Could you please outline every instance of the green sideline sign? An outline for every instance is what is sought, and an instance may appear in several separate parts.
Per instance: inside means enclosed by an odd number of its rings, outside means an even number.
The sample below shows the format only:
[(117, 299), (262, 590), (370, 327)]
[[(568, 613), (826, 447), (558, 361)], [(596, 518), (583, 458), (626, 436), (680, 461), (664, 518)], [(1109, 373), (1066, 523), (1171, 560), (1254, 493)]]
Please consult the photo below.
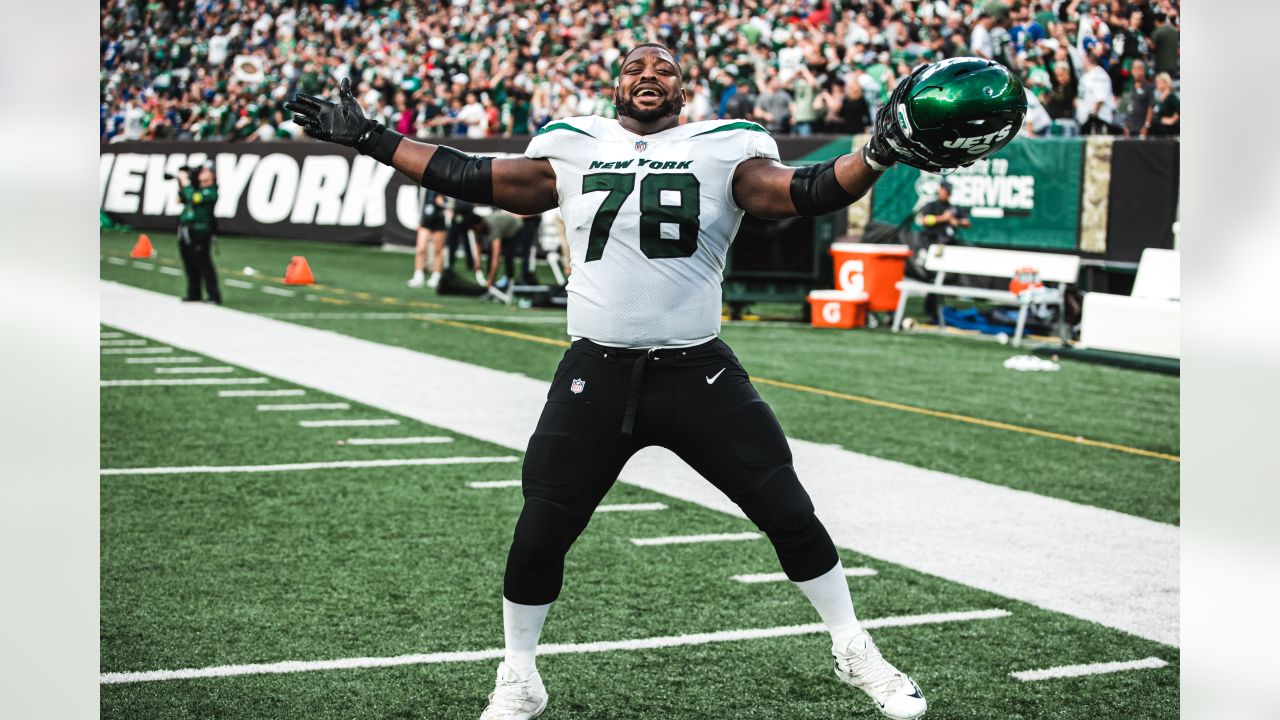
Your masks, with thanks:
[[(957, 234), (965, 243), (986, 246), (1066, 251), (1076, 251), (1079, 234), (1082, 155), (1084, 144), (1080, 138), (1046, 138), (1032, 140), (1017, 138), (994, 156), (945, 177), (952, 186), (952, 203), (970, 209), (972, 228), (957, 230)], [(936, 196), (937, 186), (944, 177), (899, 164), (890, 170), (875, 186), (872, 201), (872, 221), (897, 225)]]

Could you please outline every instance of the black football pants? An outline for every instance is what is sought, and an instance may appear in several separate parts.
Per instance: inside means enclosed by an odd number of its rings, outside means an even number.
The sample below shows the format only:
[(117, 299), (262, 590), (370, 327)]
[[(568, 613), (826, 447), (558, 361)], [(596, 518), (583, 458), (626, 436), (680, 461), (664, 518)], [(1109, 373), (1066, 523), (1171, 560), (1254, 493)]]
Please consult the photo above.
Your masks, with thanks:
[(213, 239), (213, 234), (184, 227), (179, 228), (179, 248), (187, 281), (186, 299), (200, 300), (202, 282), (209, 301), (217, 303), (222, 302), (216, 273), (211, 254)]
[(523, 466), (524, 505), (513, 535), (504, 582), (504, 596), (512, 602), (533, 605), (550, 603), (558, 597), (563, 578), (564, 557), (631, 456), (640, 449), (654, 444), (672, 451), (736, 503), (769, 538), (788, 577), (796, 582), (812, 579), (830, 570), (837, 562), (836, 550), (793, 469), (790, 449), (777, 419), (749, 381), (748, 375), (726, 344), (718, 339), (685, 349), (622, 350), (580, 340), (571, 345), (557, 369), (543, 412), (528, 447)]

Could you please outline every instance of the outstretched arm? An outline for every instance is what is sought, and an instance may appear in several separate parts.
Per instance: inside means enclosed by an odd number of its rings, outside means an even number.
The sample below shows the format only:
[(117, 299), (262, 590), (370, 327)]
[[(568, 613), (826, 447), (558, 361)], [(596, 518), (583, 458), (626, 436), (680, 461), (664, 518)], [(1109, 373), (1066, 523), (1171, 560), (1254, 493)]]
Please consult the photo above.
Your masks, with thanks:
[(294, 120), (311, 137), (351, 147), (397, 169), (427, 188), (458, 199), (495, 206), (519, 214), (540, 213), (557, 205), (555, 175), (549, 161), (526, 158), (496, 159), (470, 156), (448, 147), (410, 140), (366, 117), (351, 93), (349, 80), (344, 78), (341, 83), (338, 103), (301, 93), (284, 106), (295, 114)]
[(855, 202), (866, 194), (883, 173), (884, 165), (877, 171), (863, 155), (869, 150), (865, 146), (859, 150), (823, 164), (800, 168), (789, 167), (768, 158), (753, 158), (738, 164), (733, 181), (733, 196), (738, 205), (751, 215), (767, 219), (819, 215), (832, 212)]
[[(540, 213), (555, 207), (557, 203), (555, 174), (548, 160), (521, 157), (489, 159), (466, 155), (452, 148), (401, 138), (388, 164), (423, 186), (449, 196), (495, 206), (513, 213), (527, 215)], [(485, 196), (486, 183), (489, 195)]]

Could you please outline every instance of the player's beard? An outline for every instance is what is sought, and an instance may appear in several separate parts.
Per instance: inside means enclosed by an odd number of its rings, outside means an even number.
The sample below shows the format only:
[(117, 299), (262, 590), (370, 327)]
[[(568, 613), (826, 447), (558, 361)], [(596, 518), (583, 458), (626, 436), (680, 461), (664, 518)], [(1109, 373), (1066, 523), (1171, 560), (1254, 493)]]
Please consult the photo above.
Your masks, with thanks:
[(640, 122), (650, 122), (674, 115), (678, 115), (684, 104), (682, 92), (677, 91), (673, 97), (669, 96), (661, 103), (652, 109), (642, 110), (635, 105), (631, 97), (622, 98), (620, 93), (616, 109), (619, 116), (627, 117)]

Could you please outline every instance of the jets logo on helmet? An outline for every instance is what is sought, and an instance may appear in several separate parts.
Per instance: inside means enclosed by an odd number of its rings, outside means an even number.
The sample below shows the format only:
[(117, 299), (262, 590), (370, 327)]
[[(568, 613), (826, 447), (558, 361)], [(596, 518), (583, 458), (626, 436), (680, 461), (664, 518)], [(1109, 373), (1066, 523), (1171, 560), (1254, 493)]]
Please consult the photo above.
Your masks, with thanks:
[(972, 155), (982, 155), (990, 150), (992, 145), (1008, 137), (1012, 129), (1009, 125), (995, 132), (985, 135), (959, 138), (943, 141), (943, 146), (949, 149), (963, 149)]
[(885, 109), (890, 113), (883, 129), (883, 142), (899, 152), (898, 161), (929, 172), (938, 172), (966, 165), (993, 154), (1013, 139), (1024, 120), (1027, 104), (1025, 90), (1016, 76), (997, 63), (979, 58), (955, 58), (941, 62), (920, 66), (895, 88)]

